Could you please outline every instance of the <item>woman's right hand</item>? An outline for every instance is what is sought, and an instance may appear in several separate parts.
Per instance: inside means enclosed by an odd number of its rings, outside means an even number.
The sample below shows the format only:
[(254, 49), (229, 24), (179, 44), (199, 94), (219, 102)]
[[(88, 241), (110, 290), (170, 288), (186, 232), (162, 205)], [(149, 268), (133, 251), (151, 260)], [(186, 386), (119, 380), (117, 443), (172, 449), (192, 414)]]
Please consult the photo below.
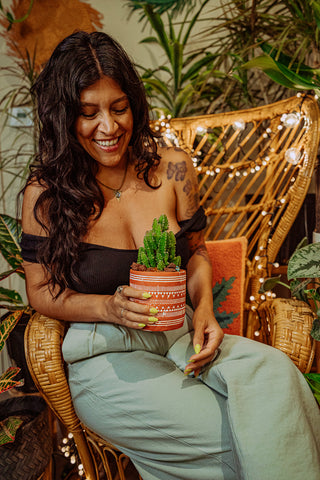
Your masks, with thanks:
[[(150, 293), (141, 291), (126, 285), (122, 286), (119, 286), (114, 294), (109, 299), (107, 305), (107, 313), (108, 323), (114, 323), (136, 329), (142, 329), (146, 326), (154, 325), (157, 321), (157, 317), (158, 309), (152, 305), (152, 296)], [(139, 302), (139, 303), (135, 301), (136, 298)]]

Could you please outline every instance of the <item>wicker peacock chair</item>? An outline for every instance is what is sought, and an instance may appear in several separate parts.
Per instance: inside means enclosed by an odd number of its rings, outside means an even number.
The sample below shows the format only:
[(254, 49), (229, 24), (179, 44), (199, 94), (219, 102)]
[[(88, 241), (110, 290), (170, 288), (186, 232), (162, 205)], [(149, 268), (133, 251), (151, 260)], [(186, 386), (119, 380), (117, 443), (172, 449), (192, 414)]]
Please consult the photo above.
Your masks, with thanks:
[[(259, 293), (261, 279), (270, 276), (277, 254), (297, 215), (307, 193), (315, 166), (319, 141), (319, 110), (316, 100), (309, 96), (297, 96), (280, 102), (247, 110), (188, 118), (164, 119), (154, 123), (154, 127), (164, 133), (162, 139), (166, 144), (182, 147), (192, 155), (199, 178), (199, 186), (201, 201), (208, 217), (206, 239), (218, 240), (244, 236), (248, 239), (246, 283), (245, 287), (246, 335), (272, 345), (288, 354), (303, 373), (310, 370), (314, 354), (314, 345), (309, 334), (313, 318), (313, 314), (306, 305), (294, 300), (266, 299)], [(25, 336), (25, 349), (30, 372), (39, 390), (55, 414), (73, 435), (83, 464), (87, 480), (99, 480), (98, 457), (108, 480), (126, 479), (130, 459), (83, 426), (74, 412), (61, 352), (61, 345), (65, 331), (65, 323), (35, 313), (29, 322)]]

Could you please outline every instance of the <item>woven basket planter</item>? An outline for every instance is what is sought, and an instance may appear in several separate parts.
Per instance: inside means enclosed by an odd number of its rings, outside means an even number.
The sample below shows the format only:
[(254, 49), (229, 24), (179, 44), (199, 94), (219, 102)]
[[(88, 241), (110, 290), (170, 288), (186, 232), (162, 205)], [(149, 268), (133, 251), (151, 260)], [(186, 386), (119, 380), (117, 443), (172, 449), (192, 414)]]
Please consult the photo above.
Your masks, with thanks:
[[(130, 285), (132, 287), (152, 294), (150, 301), (154, 307), (157, 307), (159, 312), (157, 315), (158, 321), (154, 325), (145, 327), (144, 330), (157, 331), (164, 331), (178, 329), (183, 325), (185, 316), (186, 294), (186, 271), (182, 270), (173, 272), (159, 271), (142, 271), (130, 270)], [(144, 303), (143, 301), (135, 300), (139, 303)]]
[(38, 396), (27, 396), (26, 395), (6, 399), (0, 403), (1, 420), (11, 415), (18, 416), (24, 420), (23, 425), (17, 430), (15, 441), (1, 446), (0, 449), (0, 480), (37, 480), (45, 470), (50, 460), (53, 450), (51, 433), (49, 428), (48, 409), (44, 400)]

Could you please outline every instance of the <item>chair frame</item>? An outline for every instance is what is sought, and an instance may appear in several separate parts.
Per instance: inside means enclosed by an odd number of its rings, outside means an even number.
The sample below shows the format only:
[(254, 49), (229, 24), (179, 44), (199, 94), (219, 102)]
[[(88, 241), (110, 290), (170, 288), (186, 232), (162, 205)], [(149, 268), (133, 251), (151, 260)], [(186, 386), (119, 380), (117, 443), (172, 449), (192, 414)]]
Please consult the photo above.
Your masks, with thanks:
[[(284, 351), (304, 374), (310, 371), (316, 347), (309, 334), (314, 316), (309, 307), (294, 300), (263, 299), (259, 292), (261, 277), (270, 276), (276, 256), (300, 209), (308, 190), (315, 166), (320, 133), (319, 122), (320, 117), (318, 105), (313, 97), (305, 96), (302, 100), (295, 97), (266, 106), (240, 111), (152, 122), (152, 126), (163, 134), (161, 141), (170, 146), (180, 146), (193, 156), (195, 147), (203, 148), (211, 133), (220, 132), (214, 141), (209, 142), (209, 149), (201, 159), (196, 158), (194, 164), (197, 172), (200, 176), (199, 187), (201, 202), (210, 221), (205, 236), (208, 241), (243, 235), (248, 239), (249, 251), (247, 262), (246, 298), (247, 324), (246, 336), (260, 340)], [(25, 332), (25, 353), (30, 372), (38, 389), (56, 416), (73, 435), (87, 480), (99, 480), (98, 457), (101, 461), (108, 480), (125, 480), (127, 464), (131, 461), (128, 457), (85, 427), (75, 413), (68, 384), (61, 348), (66, 328), (65, 322), (36, 313), (30, 319)], [(228, 183), (233, 171), (248, 166), (254, 161), (250, 156), (258, 144), (258, 166), (263, 167), (265, 176), (259, 185), (265, 185), (269, 179), (273, 188), (261, 189), (262, 201), (252, 201), (244, 205), (240, 202), (234, 204), (216, 205), (211, 193), (221, 179)], [(302, 149), (303, 153), (298, 164), (289, 168), (291, 174), (286, 177), (287, 186), (285, 208), (279, 208), (279, 199), (271, 198), (272, 189), (276, 189), (277, 172), (269, 166), (274, 164), (279, 171), (285, 168), (284, 155), (279, 146), (284, 142), (287, 149), (293, 144)], [(238, 119), (245, 119), (246, 124), (252, 124), (252, 130), (245, 137), (255, 135), (266, 120), (270, 126), (269, 140), (275, 147), (273, 161), (265, 165), (262, 157), (266, 152), (263, 135), (248, 149), (244, 151), (244, 158), (239, 160), (238, 155), (242, 153), (241, 128), (232, 129)], [(299, 123), (283, 137), (277, 132), (270, 136), (279, 126), (282, 116), (294, 112), (299, 116)], [(232, 234), (225, 228), (234, 214), (251, 219), (247, 233), (245, 222), (240, 229), (233, 229)], [(227, 218), (224, 227), (215, 232), (211, 222), (216, 218)], [(264, 210), (273, 215), (272, 229), (262, 214)], [(199, 127), (206, 129), (200, 141), (197, 131)], [(112, 471), (113, 467), (110, 463), (111, 456), (116, 465), (116, 472)], [(242, 183), (234, 188), (239, 190)], [(228, 149), (233, 143), (234, 149)], [(227, 132), (225, 144), (223, 139)]]
[[(162, 119), (153, 123), (154, 128), (162, 134), (162, 141), (168, 146), (180, 147), (189, 153), (193, 160), (199, 179), (200, 202), (208, 218), (208, 224), (205, 234), (205, 240), (216, 240), (238, 236), (245, 236), (248, 241), (246, 298), (245, 309), (245, 333), (247, 337), (257, 339), (261, 334), (261, 321), (257, 313), (259, 306), (264, 300), (264, 295), (259, 292), (262, 280), (273, 275), (277, 255), (300, 210), (308, 191), (316, 165), (320, 135), (320, 115), (318, 101), (312, 95), (298, 95), (270, 104), (244, 110), (182, 118)], [(289, 163), (286, 154), (295, 150), (301, 155), (297, 163)], [(288, 126), (288, 119), (293, 120), (293, 124)], [(252, 195), (249, 201), (245, 198), (248, 194)]]

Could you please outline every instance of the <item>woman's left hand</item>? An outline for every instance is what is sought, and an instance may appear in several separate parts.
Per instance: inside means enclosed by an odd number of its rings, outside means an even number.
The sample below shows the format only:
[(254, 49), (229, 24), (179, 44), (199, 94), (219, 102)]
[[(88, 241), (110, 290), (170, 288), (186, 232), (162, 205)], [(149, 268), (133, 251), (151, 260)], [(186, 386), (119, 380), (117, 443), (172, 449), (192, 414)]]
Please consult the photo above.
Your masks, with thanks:
[(190, 357), (189, 362), (185, 369), (185, 374), (187, 375), (193, 371), (196, 377), (198, 376), (203, 366), (212, 361), (216, 354), (216, 351), (222, 342), (224, 335), (223, 331), (214, 317), (214, 313), (206, 308), (202, 308), (199, 306), (195, 311), (193, 317), (194, 333), (193, 344), (195, 353)]

